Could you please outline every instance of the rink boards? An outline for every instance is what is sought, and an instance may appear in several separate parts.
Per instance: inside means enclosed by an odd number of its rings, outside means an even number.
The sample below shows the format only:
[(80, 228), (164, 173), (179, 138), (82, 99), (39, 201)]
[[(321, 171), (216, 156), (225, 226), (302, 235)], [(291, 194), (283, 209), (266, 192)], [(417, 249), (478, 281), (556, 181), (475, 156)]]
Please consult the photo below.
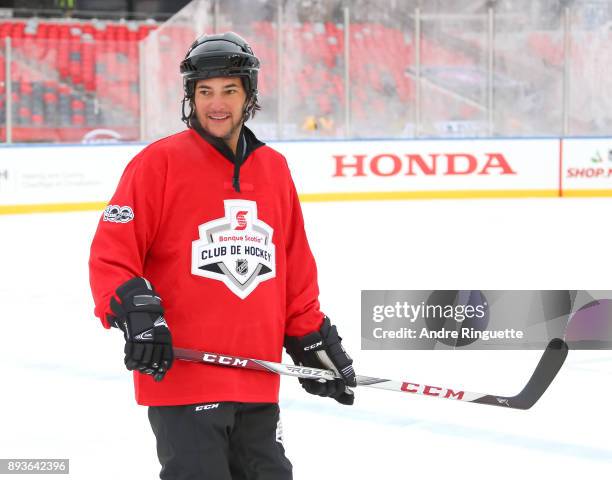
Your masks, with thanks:
[[(489, 139), (318, 141), (271, 142), (270, 146), (280, 151), (287, 159), (302, 201), (335, 201), (442, 198), (499, 198), (581, 196), (612, 196), (612, 138), (534, 138), (530, 139)], [(126, 164), (143, 148), (144, 144), (104, 144), (100, 145), (36, 146), (8, 146), (0, 148), (0, 213), (20, 213), (101, 209), (109, 199)]]

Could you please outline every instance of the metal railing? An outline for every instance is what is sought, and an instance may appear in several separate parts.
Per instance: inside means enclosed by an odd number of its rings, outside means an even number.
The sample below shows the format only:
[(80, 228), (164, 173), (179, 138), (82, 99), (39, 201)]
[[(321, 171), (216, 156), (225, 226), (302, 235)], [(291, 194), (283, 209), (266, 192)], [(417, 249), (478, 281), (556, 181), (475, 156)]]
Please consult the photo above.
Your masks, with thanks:
[[(612, 135), (612, 101), (602, 88), (612, 76), (610, 62), (598, 60), (612, 57), (611, 15), (605, 8), (594, 17), (591, 3), (577, 0), (557, 10), (544, 1), (528, 2), (531, 8), (514, 7), (506, 1), (482, 2), (481, 8), (461, 11), (462, 5), (476, 2), (451, 2), (456, 11), (448, 12), (431, 7), (435, 2), (399, 2), (391, 0), (304, 2), (268, 1), (269, 10), (254, 21), (234, 14), (247, 8), (245, 0), (200, 0), (191, 3), (146, 40), (149, 45), (161, 42), (171, 28), (187, 28), (197, 34), (233, 30), (246, 37), (262, 60), (261, 76), (265, 79), (260, 98), (264, 107), (251, 124), (266, 139), (314, 138), (433, 137)], [(150, 139), (175, 131), (181, 126), (175, 121), (165, 124), (155, 117), (146, 117), (145, 138)], [(210, 13), (209, 24), (191, 22), (195, 11)], [(164, 113), (177, 104), (179, 94), (168, 100)], [(142, 97), (160, 99), (155, 87)], [(181, 81), (176, 75), (176, 92)], [(313, 44), (320, 50), (313, 55)]]

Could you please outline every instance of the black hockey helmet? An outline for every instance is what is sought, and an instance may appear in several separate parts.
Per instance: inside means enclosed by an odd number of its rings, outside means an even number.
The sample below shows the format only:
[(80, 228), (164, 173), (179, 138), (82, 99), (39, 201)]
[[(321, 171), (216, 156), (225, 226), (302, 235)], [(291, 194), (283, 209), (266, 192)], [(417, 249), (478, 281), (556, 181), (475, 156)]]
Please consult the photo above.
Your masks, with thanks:
[(241, 77), (247, 96), (247, 101), (245, 107), (245, 122), (259, 107), (257, 103), (257, 81), (260, 62), (246, 41), (234, 32), (227, 32), (222, 34), (204, 35), (197, 39), (190, 47), (180, 65), (180, 71), (183, 78), (184, 97), (183, 102), (183, 120), (187, 123), (193, 112), (185, 116), (184, 107), (185, 102), (193, 100), (197, 80), (218, 77)]

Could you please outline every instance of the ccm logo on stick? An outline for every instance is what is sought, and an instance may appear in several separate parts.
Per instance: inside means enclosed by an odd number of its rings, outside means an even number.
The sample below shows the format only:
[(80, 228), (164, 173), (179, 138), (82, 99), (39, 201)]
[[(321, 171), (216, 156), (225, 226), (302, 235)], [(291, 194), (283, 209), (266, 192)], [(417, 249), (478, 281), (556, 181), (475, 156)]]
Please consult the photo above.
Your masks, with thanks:
[(247, 367), (248, 360), (241, 359), (206, 353), (202, 356), (202, 360), (209, 363), (226, 365)]
[(425, 395), (447, 398), (462, 399), (464, 395), (465, 391), (460, 391), (456, 392), (451, 389), (444, 388), (427, 385), (422, 385), (414, 383), (404, 382), (401, 387), (402, 391), (410, 393), (419, 393)]

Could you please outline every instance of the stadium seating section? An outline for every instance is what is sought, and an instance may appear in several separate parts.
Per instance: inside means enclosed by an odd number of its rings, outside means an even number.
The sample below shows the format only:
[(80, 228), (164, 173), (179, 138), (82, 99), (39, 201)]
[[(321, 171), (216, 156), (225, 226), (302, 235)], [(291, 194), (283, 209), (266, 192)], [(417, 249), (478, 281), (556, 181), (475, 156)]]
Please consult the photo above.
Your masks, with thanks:
[[(11, 37), (12, 57), (11, 70), (13, 137), (13, 141), (80, 141), (86, 132), (96, 128), (106, 127), (117, 131), (126, 139), (137, 139), (139, 111), (138, 86), (138, 43), (157, 25), (128, 23), (23, 21), (0, 21), (0, 93), (4, 95), (6, 78), (4, 38)], [(0, 100), (0, 125), (4, 126), (6, 117), (5, 106), (6, 102), (3, 96)]]
[[(12, 48), (13, 141), (80, 141), (85, 133), (97, 128), (108, 128), (119, 132), (124, 140), (137, 140), (139, 130), (139, 42), (158, 26), (154, 23), (81, 21), (69, 20), (13, 20), (0, 20), (0, 140), (4, 137), (5, 109), (4, 89), (5, 61), (3, 38), (11, 37)], [(374, 23), (355, 23), (350, 26), (350, 66), (352, 123), (372, 121), (372, 115), (402, 116), (404, 122), (409, 121), (406, 106), (414, 101), (414, 84), (409, 71), (414, 62), (413, 44), (409, 33)], [(293, 23), (286, 25), (284, 33), (285, 62), (283, 79), (290, 79), (291, 83), (284, 86), (287, 117), (299, 124), (306, 116), (331, 118), (344, 110), (344, 32), (342, 24), (327, 23)], [(252, 23), (247, 31), (241, 31), (262, 61), (259, 87), (262, 99), (274, 99), (279, 86), (276, 53), (276, 24), (262, 21)], [(423, 65), (470, 66), (475, 62), (467, 56), (422, 39), (421, 60)], [(534, 34), (529, 40), (530, 49), (554, 66), (561, 62), (559, 46), (550, 42), (546, 34)], [(175, 37), (171, 47), (180, 56), (189, 42), (177, 42)], [(178, 77), (177, 69), (162, 68), (162, 73), (170, 78)], [(398, 110), (389, 112), (390, 105)]]
[[(288, 25), (284, 33), (285, 63), (283, 67), (287, 74), (283, 78), (294, 79), (289, 87), (285, 86), (286, 103), (293, 103), (293, 109), (306, 115), (327, 116), (342, 112), (344, 105), (344, 30), (342, 25), (327, 22), (295, 24)], [(406, 66), (413, 62), (411, 38), (405, 38), (403, 32), (377, 24), (351, 24), (350, 33), (351, 42), (350, 47), (351, 108), (354, 121), (365, 120), (368, 112), (383, 113), (389, 102), (408, 102), (413, 95), (412, 80), (405, 74)], [(266, 66), (261, 75), (261, 96), (274, 95), (277, 89), (276, 26), (268, 22), (256, 22), (252, 24), (253, 34), (253, 47)]]

